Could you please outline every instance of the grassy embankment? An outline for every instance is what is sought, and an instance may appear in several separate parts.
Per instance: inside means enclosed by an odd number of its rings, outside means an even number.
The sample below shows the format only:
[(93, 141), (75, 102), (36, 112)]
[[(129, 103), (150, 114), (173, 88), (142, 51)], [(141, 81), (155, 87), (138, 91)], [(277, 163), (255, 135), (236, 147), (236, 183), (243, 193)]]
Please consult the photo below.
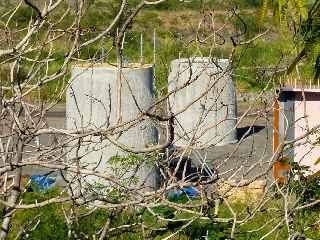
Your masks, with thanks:
[[(274, 26), (271, 15), (261, 22), (257, 21), (258, 7), (257, 1), (250, 0), (246, 1), (236, 1), (239, 7), (239, 15), (243, 21), (236, 17), (230, 17), (226, 15), (227, 4), (217, 4), (215, 0), (207, 0), (204, 8), (206, 13), (211, 9), (215, 9), (215, 26), (226, 26), (220, 34), (224, 37), (216, 36), (217, 42), (222, 44), (213, 48), (212, 39), (200, 44), (195, 44), (195, 36), (199, 21), (203, 18), (202, 7), (196, 0), (189, 3), (182, 3), (178, 1), (170, 1), (155, 7), (148, 7), (139, 14), (135, 22), (127, 32), (124, 47), (124, 57), (127, 62), (140, 62), (140, 33), (144, 33), (144, 63), (151, 63), (153, 58), (152, 35), (154, 28), (157, 33), (156, 83), (159, 93), (165, 92), (170, 61), (178, 57), (205, 56), (209, 55), (220, 58), (228, 58), (233, 50), (231, 36), (235, 37), (239, 32), (243, 32), (246, 27), (246, 34), (237, 39), (245, 41), (253, 37), (271, 27), (270, 32), (252, 43), (236, 47), (234, 62), (234, 78), (240, 91), (256, 91), (264, 87), (272, 75), (270, 69), (286, 66), (295, 56), (299, 48), (298, 42), (293, 42), (285, 30)], [(87, 9), (81, 24), (82, 29), (97, 32), (109, 23), (116, 11), (116, 4), (110, 5), (110, 1), (98, 0), (91, 4)], [(115, 51), (112, 38), (108, 37), (87, 47), (79, 52), (77, 58), (82, 59), (100, 59), (103, 47), (106, 54), (105, 59), (109, 62), (115, 62)], [(49, 73), (53, 73), (59, 69), (69, 48), (71, 39), (67, 36), (60, 39), (54, 43), (54, 53), (50, 56)], [(34, 13), (26, 4), (13, 16), (12, 25), (26, 26), (28, 20)], [(66, 76), (60, 81), (60, 85), (55, 82), (43, 87), (41, 91), (43, 99), (48, 99), (70, 76)], [(306, 59), (300, 67), (301, 78), (312, 78), (312, 65), (313, 59)], [(211, 34), (208, 24), (199, 30), (199, 36), (203, 38)], [(72, 12), (59, 25), (64, 28), (72, 23)], [(27, 73), (31, 63), (22, 61), (21, 76)], [(36, 44), (46, 35), (43, 31), (34, 36), (32, 44)], [(48, 54), (48, 47), (43, 47), (40, 58), (45, 58)], [(51, 18), (54, 20), (61, 16), (62, 9), (58, 9)], [(93, 33), (84, 33), (82, 41), (93, 35)], [(38, 53), (30, 53), (27, 57), (35, 57)], [(39, 73), (39, 77), (45, 72), (45, 66)], [(114, 28), (112, 34), (116, 33)], [(21, 32), (16, 35), (24, 34)], [(6, 20), (5, 16), (2, 21)]]

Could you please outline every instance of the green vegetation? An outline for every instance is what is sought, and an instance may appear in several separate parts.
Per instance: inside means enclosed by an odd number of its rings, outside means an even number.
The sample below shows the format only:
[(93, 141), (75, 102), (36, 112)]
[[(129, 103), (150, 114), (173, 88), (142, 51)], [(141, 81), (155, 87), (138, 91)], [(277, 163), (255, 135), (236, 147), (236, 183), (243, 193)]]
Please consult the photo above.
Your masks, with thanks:
[[(95, 208), (81, 204), (75, 204), (70, 202), (49, 204), (43, 207), (23, 210), (18, 210), (14, 212), (8, 239), (16, 239), (17, 235), (20, 235), (19, 239), (98, 239), (104, 225), (109, 222), (109, 232), (108, 239), (130, 239), (134, 240), (143, 239), (143, 235), (152, 239), (162, 239), (174, 233), (173, 240), (201, 239), (205, 236), (213, 240), (230, 238), (233, 227), (234, 212), (238, 222), (234, 225), (235, 239), (240, 240), (250, 239), (257, 240), (269, 233), (267, 239), (288, 239), (287, 227), (284, 220), (285, 208), (283, 197), (279, 193), (279, 188), (283, 192), (290, 192), (288, 199), (289, 207), (293, 209), (292, 216), (294, 220), (294, 229), (310, 239), (320, 239), (320, 223), (314, 220), (319, 219), (320, 211), (320, 204), (300, 210), (294, 210), (296, 206), (301, 206), (311, 203), (320, 198), (320, 180), (316, 178), (311, 180), (306, 179), (294, 180), (293, 176), (297, 175), (295, 166), (288, 183), (274, 187), (274, 191), (269, 191), (261, 205), (257, 199), (253, 200), (249, 194), (237, 200), (227, 199), (228, 203), (221, 201), (217, 215), (215, 213), (215, 204), (211, 199), (206, 205), (201, 205), (199, 198), (190, 198), (184, 194), (178, 197), (174, 195), (167, 194), (167, 202), (163, 200), (157, 200), (157, 206), (147, 208), (131, 205), (115, 210), (111, 208)], [(31, 188), (22, 194), (21, 204), (28, 204), (39, 203), (61, 195), (60, 189), (53, 188), (43, 192), (31, 192), (38, 187), (31, 184)], [(97, 194), (100, 190), (104, 193), (99, 195), (102, 202), (108, 204), (117, 204), (127, 201), (130, 196), (115, 189), (106, 193), (100, 186), (92, 186), (96, 189), (90, 193)], [(113, 164), (125, 161), (128, 167), (122, 172), (115, 172), (115, 174), (126, 174), (130, 169), (131, 164), (142, 161), (142, 155), (131, 155), (127, 157), (115, 156), (108, 161)], [(2, 220), (4, 211), (0, 211), (0, 215)], [(201, 218), (195, 215), (201, 211)], [(225, 219), (224, 223), (216, 219)], [(66, 198), (68, 193), (62, 193)], [(189, 204), (194, 206), (185, 208)], [(179, 205), (184, 207), (174, 208)]]
[[(201, 239), (204, 235), (213, 240), (230, 238), (233, 216), (226, 204), (222, 203), (217, 216), (214, 215), (214, 208), (209, 205), (207, 209), (203, 209), (208, 217), (205, 219), (197, 219), (194, 214), (180, 211), (165, 205), (152, 208), (152, 215), (147, 209), (141, 208), (129, 207), (112, 213), (106, 209), (93, 210), (82, 206), (75, 207), (65, 202), (65, 204), (52, 204), (41, 208), (19, 211), (14, 214), (13, 225), (9, 234), (9, 239), (15, 239), (18, 233), (22, 234), (20, 239), (93, 239), (98, 237), (97, 233), (105, 224), (108, 219), (110, 219), (109, 233), (109, 239), (142, 239), (141, 224), (144, 223), (144, 234), (154, 239), (161, 239), (173, 233), (178, 232), (172, 239)], [(235, 239), (243, 240), (246, 239), (259, 239), (273, 229), (284, 217), (283, 206), (283, 201), (281, 197), (272, 197), (270, 192), (270, 199), (255, 213), (254, 217), (244, 223), (235, 224)], [(295, 220), (295, 229), (304, 234), (307, 238), (316, 239), (320, 239), (320, 225), (315, 222), (320, 213), (320, 207), (316, 206), (310, 209), (296, 211), (293, 216)], [(58, 195), (59, 191), (54, 188), (46, 192), (42, 193), (25, 192), (23, 196), (23, 203), (31, 204), (36, 201), (40, 202)], [(243, 201), (231, 202), (230, 204), (237, 215), (237, 220), (244, 219), (249, 213), (253, 213), (258, 203), (247, 204), (247, 201)], [(284, 223), (266, 238), (268, 239), (287, 239), (287, 229)], [(190, 200), (183, 194), (180, 198), (169, 199), (177, 204), (184, 204), (197, 203), (198, 199)], [(216, 217), (228, 219), (232, 219), (227, 223), (219, 223), (214, 220)], [(296, 183), (292, 189), (297, 192), (297, 194), (301, 195), (300, 189)], [(312, 182), (319, 193), (320, 183)], [(310, 192), (301, 194), (310, 199)], [(124, 225), (133, 225), (129, 228), (125, 227), (119, 228)], [(159, 216), (162, 220), (157, 220), (155, 216)], [(190, 221), (188, 226), (180, 228)], [(164, 219), (174, 220), (176, 221), (164, 221)], [(195, 212), (200, 210), (194, 208)], [(308, 200), (301, 203), (308, 203)]]
[[(238, 41), (246, 41), (272, 27), (268, 34), (249, 44), (237, 46), (234, 59), (235, 78), (239, 91), (254, 91), (263, 88), (270, 79), (272, 73), (272, 69), (292, 61), (303, 46), (291, 38), (289, 32), (273, 26), (272, 16), (265, 14), (263, 21), (259, 21), (257, 17), (259, 13), (260, 4), (257, 0), (237, 1), (227, 1), (222, 4), (214, 0), (196, 1), (189, 1), (183, 2), (177, 0), (173, 1), (166, 1), (158, 6), (149, 6), (138, 15), (136, 20), (127, 30), (124, 46), (124, 60), (131, 62), (140, 62), (140, 33), (144, 34), (144, 63), (153, 63), (153, 48), (152, 44), (153, 30), (157, 31), (156, 74), (156, 84), (159, 94), (165, 93), (168, 73), (170, 69), (170, 61), (179, 57), (186, 57), (199, 55), (206, 56), (210, 54), (214, 57), (223, 58), (229, 58), (233, 48), (231, 37)], [(87, 32), (82, 37), (83, 41), (104, 28), (117, 13), (118, 1), (95, 0), (87, 3), (81, 24), (81, 28)], [(203, 17), (208, 18), (210, 9), (215, 9), (215, 25), (226, 24), (226, 28), (218, 41), (224, 44), (212, 47), (212, 40), (202, 44), (194, 44), (195, 34), (194, 30)], [(76, 57), (80, 59), (89, 59), (99, 62), (104, 48), (106, 62), (116, 62), (114, 43), (112, 36), (88, 46), (80, 51)], [(71, 39), (64, 37), (57, 40), (54, 44), (54, 52), (50, 55), (49, 74), (58, 71), (68, 50)], [(314, 48), (313, 54), (308, 54), (308, 58), (304, 59), (299, 67), (301, 77), (308, 79), (314, 77), (314, 63), (318, 56), (317, 48)], [(12, 18), (10, 25), (27, 26), (29, 18), (37, 14), (28, 6), (23, 4)], [(48, 99), (57, 86), (56, 82), (54, 86), (47, 86), (41, 90), (43, 99)], [(62, 27), (71, 26), (73, 19), (72, 11), (57, 25)], [(239, 11), (237, 16), (226, 17), (225, 11), (231, 6), (238, 6)], [(200, 29), (200, 38), (204, 38), (210, 35), (209, 26), (205, 26)], [(137, 1), (133, 0), (128, 3), (124, 18), (131, 12)], [(30, 67), (30, 63), (22, 61), (21, 76), (25, 75)], [(56, 10), (51, 18), (54, 22), (61, 17), (63, 7)], [(48, 56), (50, 50), (44, 47), (38, 60), (43, 59)], [(37, 38), (42, 39), (45, 33), (38, 33), (34, 38), (34, 44), (38, 43)], [(38, 53), (30, 53), (28, 57), (35, 57)], [(116, 34), (116, 28), (113, 28), (111, 35)], [(44, 73), (45, 68), (39, 72), (39, 77)], [(7, 16), (1, 19), (4, 23)], [(24, 35), (25, 30), (18, 34)], [(68, 78), (60, 80), (65, 82)], [(297, 74), (294, 70), (291, 74)]]
[[(228, 204), (224, 202), (220, 202), (219, 213), (215, 216), (215, 203), (209, 201), (207, 206), (201, 208), (203, 219), (188, 210), (199, 212), (200, 207), (180, 208), (186, 210), (179, 210), (165, 202), (161, 205), (147, 209), (142, 207), (128, 206), (115, 211), (107, 208), (96, 209), (82, 205), (67, 203), (55, 203), (39, 208), (24, 210), (17, 210), (14, 214), (12, 224), (8, 239), (16, 239), (17, 235), (21, 234), (19, 239), (97, 239), (101, 230), (105, 224), (109, 221), (109, 232), (108, 239), (130, 239), (134, 240), (143, 239), (143, 235), (152, 239), (162, 239), (174, 233), (173, 240), (203, 239), (206, 235), (210, 240), (229, 239), (233, 228), (233, 222), (234, 216), (232, 211), (236, 214), (238, 223), (234, 226), (235, 235), (234, 239), (241, 240), (257, 240), (268, 234), (267, 239), (288, 239), (287, 227), (284, 218), (284, 200), (275, 186), (275, 192), (270, 191), (264, 198), (264, 202), (261, 206), (258, 201), (250, 199), (250, 195), (243, 199), (236, 200), (228, 200)], [(290, 209), (295, 209), (296, 204), (302, 205), (311, 203), (320, 197), (320, 181), (316, 178), (312, 180), (302, 179), (298, 181), (290, 179), (288, 184), (278, 186), (282, 192), (290, 191), (292, 193), (288, 199)], [(319, 204), (308, 208), (293, 211), (292, 215), (295, 224), (293, 228), (303, 234), (306, 238), (315, 239), (320, 239), (320, 223), (314, 220), (319, 219), (320, 209)], [(60, 195), (60, 189), (53, 188), (44, 192), (25, 192), (22, 196), (22, 204), (30, 204), (43, 201)], [(185, 195), (170, 197), (168, 194), (168, 201), (175, 205), (197, 205), (200, 200), (196, 198), (191, 199)], [(130, 196), (121, 196), (115, 190), (104, 194), (103, 202), (117, 204)], [(115, 157), (109, 160), (113, 162), (124, 161), (134, 162), (141, 161), (141, 156), (133, 155), (127, 158)], [(220, 222), (215, 219), (225, 219), (225, 222)], [(293, 170), (292, 174), (296, 174)]]

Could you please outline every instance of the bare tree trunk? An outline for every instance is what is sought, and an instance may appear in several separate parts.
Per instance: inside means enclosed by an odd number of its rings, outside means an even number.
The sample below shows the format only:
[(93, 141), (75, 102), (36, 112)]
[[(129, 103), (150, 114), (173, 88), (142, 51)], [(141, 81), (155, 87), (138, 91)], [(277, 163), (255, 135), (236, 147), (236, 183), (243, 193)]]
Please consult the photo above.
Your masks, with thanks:
[[(17, 203), (21, 192), (20, 189), (20, 182), (21, 178), (22, 170), (23, 169), (19, 168), (14, 171), (14, 179), (13, 177), (14, 183), (8, 199), (7, 203), (13, 206)], [(0, 235), (0, 239), (7, 239), (7, 237), (10, 225), (15, 208), (13, 207), (7, 207), (5, 211), (5, 215), (2, 223)], [(16, 145), (17, 152), (16, 159), (16, 163), (18, 163), (22, 161), (23, 151), (24, 142), (20, 137), (17, 141), (17, 147)]]

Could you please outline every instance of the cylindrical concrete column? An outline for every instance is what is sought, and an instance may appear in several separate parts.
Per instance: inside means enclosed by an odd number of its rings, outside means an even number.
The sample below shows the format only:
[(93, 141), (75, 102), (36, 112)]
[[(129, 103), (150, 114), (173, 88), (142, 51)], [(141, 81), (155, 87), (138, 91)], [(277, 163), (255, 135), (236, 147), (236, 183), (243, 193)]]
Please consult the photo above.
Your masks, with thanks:
[[(146, 110), (154, 103), (153, 78), (153, 65), (127, 65), (123, 67), (121, 78), (121, 101), (119, 102), (119, 91), (118, 71), (117, 67), (106, 64), (98, 64), (91, 66), (74, 66), (72, 69), (72, 81), (67, 91), (66, 102), (66, 110), (67, 120), (66, 124), (68, 129), (76, 129), (91, 128), (95, 129), (112, 127), (117, 125), (119, 120), (118, 116), (119, 108), (121, 109), (121, 122), (125, 122), (135, 120), (141, 111)], [(146, 164), (143, 160), (135, 157), (128, 162), (124, 162), (120, 163), (116, 161), (110, 163), (110, 158), (116, 156), (129, 156), (129, 154), (113, 144), (103, 136), (99, 137), (91, 136), (83, 139), (79, 152), (83, 156), (80, 163), (92, 169), (96, 167), (100, 171), (120, 175), (125, 171), (123, 178), (127, 178), (127, 183), (130, 184), (130, 176), (135, 174), (135, 178), (146, 187), (155, 187), (157, 178), (155, 168), (151, 163)], [(138, 121), (128, 129), (124, 126), (120, 128), (115, 128), (112, 137), (121, 143), (133, 148), (140, 149), (157, 142), (157, 132), (151, 120), (147, 119), (143, 119)], [(76, 156), (76, 141), (69, 156), (69, 159)], [(93, 177), (88, 177), (93, 181), (98, 181)], [(137, 171), (136, 175), (133, 171)]]
[(176, 118), (175, 139), (175, 145), (180, 146), (185, 146), (191, 143), (191, 146), (198, 145), (198, 146), (211, 145), (223, 145), (237, 142), (236, 117), (237, 113), (236, 102), (236, 93), (234, 83), (232, 79), (232, 71), (230, 63), (228, 59), (220, 59), (214, 62), (209, 58), (197, 57), (188, 59), (178, 59), (171, 62), (171, 71), (169, 77), (169, 91), (176, 91), (171, 95), (169, 100), (170, 104), (169, 108), (173, 113), (178, 114)]

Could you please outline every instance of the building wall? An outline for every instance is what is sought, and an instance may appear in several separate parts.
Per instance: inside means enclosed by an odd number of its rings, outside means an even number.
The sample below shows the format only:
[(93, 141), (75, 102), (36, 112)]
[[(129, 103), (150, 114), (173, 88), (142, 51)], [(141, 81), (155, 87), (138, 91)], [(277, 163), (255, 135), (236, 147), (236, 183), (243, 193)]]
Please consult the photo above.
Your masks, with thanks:
[[(295, 137), (297, 138), (308, 132), (312, 128), (320, 123), (320, 93), (305, 93), (305, 103), (301, 93), (296, 93), (295, 96)], [(320, 157), (320, 142), (316, 144), (315, 143), (320, 136), (320, 133), (308, 135), (308, 138), (303, 139), (297, 142), (294, 151), (295, 157), (295, 161), (301, 165), (309, 166), (312, 173), (314, 173), (320, 170), (320, 165), (315, 165), (316, 160)]]
[[(306, 89), (302, 95), (302, 90), (296, 89), (287, 89), (281, 91), (279, 99), (279, 135), (275, 134), (274, 136), (279, 138), (280, 143), (286, 140), (288, 141), (296, 139), (304, 135), (312, 128), (320, 123), (320, 91)], [(310, 171), (308, 174), (312, 174), (320, 170), (320, 165), (315, 165), (315, 163), (320, 156), (320, 144), (315, 143), (320, 136), (320, 133), (315, 133), (309, 135), (309, 136), (294, 143), (293, 147), (286, 149), (283, 154), (296, 162), (301, 166), (308, 166)], [(303, 96), (305, 96), (305, 102)]]

